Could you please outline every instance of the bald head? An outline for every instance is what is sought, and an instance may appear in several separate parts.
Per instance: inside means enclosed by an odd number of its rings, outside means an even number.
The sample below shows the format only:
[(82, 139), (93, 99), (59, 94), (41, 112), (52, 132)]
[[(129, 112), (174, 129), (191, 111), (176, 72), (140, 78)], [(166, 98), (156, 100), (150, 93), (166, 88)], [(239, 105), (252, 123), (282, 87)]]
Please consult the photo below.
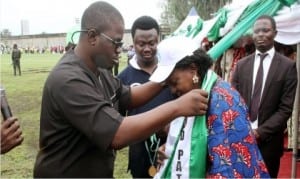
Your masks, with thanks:
[(95, 28), (99, 31), (102, 32), (111, 28), (111, 24), (115, 23), (119, 23), (124, 24), (124, 22), (123, 18), (121, 14), (115, 7), (110, 4), (106, 2), (100, 1), (99, 1), (92, 3), (84, 12), (81, 21), (81, 29), (88, 29)]

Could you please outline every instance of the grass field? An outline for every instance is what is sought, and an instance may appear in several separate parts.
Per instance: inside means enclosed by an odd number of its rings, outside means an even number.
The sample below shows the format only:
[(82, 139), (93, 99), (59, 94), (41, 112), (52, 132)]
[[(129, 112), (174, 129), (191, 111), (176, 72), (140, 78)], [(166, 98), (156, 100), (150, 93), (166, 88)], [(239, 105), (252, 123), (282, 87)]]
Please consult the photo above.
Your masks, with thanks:
[[(22, 145), (14, 149), (5, 155), (1, 155), (1, 178), (32, 178), (33, 167), (38, 149), (39, 142), (39, 124), (40, 108), (43, 85), (49, 73), (61, 56), (61, 54), (23, 54), (21, 61), (22, 76), (13, 76), (13, 68), (11, 62), (10, 55), (6, 54), (4, 55), (0, 55), (0, 71), (1, 69), (0, 83), (5, 87), (8, 101), (14, 115), (18, 117), (22, 128), (24, 139)], [(115, 178), (128, 178), (132, 177), (127, 172), (127, 147), (117, 152), (117, 158), (115, 164), (115, 172), (114, 174)], [(119, 71), (121, 71), (126, 65), (126, 60), (125, 55), (123, 55), (120, 62)]]

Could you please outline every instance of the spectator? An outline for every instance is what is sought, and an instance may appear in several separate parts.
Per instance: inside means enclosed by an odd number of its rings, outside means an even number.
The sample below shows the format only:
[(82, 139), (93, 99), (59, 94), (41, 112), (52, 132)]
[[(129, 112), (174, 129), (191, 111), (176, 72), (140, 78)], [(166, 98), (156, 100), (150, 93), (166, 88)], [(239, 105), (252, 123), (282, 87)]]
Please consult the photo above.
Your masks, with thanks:
[(130, 45), (128, 50), (127, 53), (127, 64), (129, 64), (129, 62), (135, 54), (135, 50), (133, 46), (134, 45)]
[(244, 58), (237, 63), (233, 77), (232, 84), (238, 90), (245, 100), (250, 109), (250, 115), (252, 128), (258, 142), (258, 146), (261, 152), (271, 177), (273, 178), (277, 178), (280, 165), (280, 159), (283, 154), (284, 146), (284, 132), (287, 126), (287, 121), (292, 114), (296, 88), (297, 84), (297, 74), (295, 62), (292, 61), (275, 51), (274, 46), (274, 39), (277, 33), (275, 21), (272, 16), (263, 15), (256, 20), (253, 27), (253, 39), (255, 46), (256, 52)]
[[(128, 85), (135, 86), (140, 85), (149, 81), (149, 78), (154, 70), (157, 66), (157, 62), (156, 50), (159, 38), (159, 26), (156, 20), (149, 16), (141, 16), (135, 20), (132, 26), (131, 31), (135, 52), (136, 52), (129, 62), (129, 64), (118, 76), (124, 85)], [(148, 173), (150, 167), (155, 167), (156, 147), (161, 144), (165, 143), (166, 136), (162, 129), (161, 134), (163, 135), (154, 134), (146, 140), (132, 144), (129, 148), (129, 159), (128, 168), (131, 172), (132, 178), (150, 178), (154, 176)], [(165, 88), (162, 92), (150, 101), (144, 105), (133, 109), (128, 111), (128, 116), (134, 115), (145, 112), (174, 98), (173, 97), (169, 89), (170, 88)]]
[(8, 152), (14, 148), (18, 146), (23, 142), (22, 131), (20, 127), (19, 123), (16, 117), (11, 117), (7, 119), (2, 121), (1, 126), (1, 154), (4, 154)]
[(66, 52), (70, 49), (74, 49), (76, 45), (77, 44), (71, 43), (73, 42), (68, 42), (68, 43), (65, 47), (65, 52)]
[(21, 56), (21, 52), (18, 48), (17, 44), (14, 44), (13, 46), (12, 57), (11, 55), (13, 66), (14, 72), (14, 76), (16, 76), (16, 70), (18, 70), (19, 74), (20, 77), (21, 75), (21, 71), (20, 62)]

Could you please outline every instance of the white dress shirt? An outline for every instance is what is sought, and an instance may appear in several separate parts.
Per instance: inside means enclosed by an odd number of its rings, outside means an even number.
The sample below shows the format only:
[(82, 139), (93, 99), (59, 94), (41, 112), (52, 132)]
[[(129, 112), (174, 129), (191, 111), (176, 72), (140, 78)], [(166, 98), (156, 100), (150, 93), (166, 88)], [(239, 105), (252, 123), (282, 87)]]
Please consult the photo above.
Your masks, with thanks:
[[(264, 89), (265, 84), (270, 67), (272, 61), (275, 53), (275, 51), (274, 47), (269, 50), (270, 51), (264, 52), (268, 54), (264, 59), (263, 62), (263, 80), (262, 85), (261, 96), (262, 96)], [(256, 77), (260, 63), (260, 56), (258, 55), (262, 53), (257, 50), (255, 52), (255, 56), (253, 72), (252, 90), (252, 94), (253, 94), (255, 82)], [(256, 119), (255, 121), (251, 122), (252, 129), (257, 129), (258, 125), (258, 120)]]

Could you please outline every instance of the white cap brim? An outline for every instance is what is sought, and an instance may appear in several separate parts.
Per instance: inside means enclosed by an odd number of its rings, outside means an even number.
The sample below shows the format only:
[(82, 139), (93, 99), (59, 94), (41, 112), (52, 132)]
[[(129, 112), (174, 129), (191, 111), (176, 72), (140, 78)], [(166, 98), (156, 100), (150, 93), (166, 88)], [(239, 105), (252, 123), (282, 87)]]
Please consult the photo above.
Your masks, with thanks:
[(168, 77), (172, 72), (176, 64), (172, 65), (162, 66), (158, 65), (157, 70), (156, 68), (154, 73), (153, 73), (149, 79), (151, 81), (155, 82), (160, 83), (166, 80)]
[(149, 79), (151, 81), (160, 83), (161, 82), (165, 81), (170, 75), (174, 69), (176, 65), (177, 61), (178, 62), (185, 57), (189, 55), (192, 55), (195, 50), (199, 47), (198, 43), (197, 43), (191, 39), (190, 39), (186, 37), (179, 36), (175, 37), (172, 37), (168, 39), (163, 39), (165, 40), (161, 41), (157, 47), (157, 53), (158, 61), (157, 67)]

